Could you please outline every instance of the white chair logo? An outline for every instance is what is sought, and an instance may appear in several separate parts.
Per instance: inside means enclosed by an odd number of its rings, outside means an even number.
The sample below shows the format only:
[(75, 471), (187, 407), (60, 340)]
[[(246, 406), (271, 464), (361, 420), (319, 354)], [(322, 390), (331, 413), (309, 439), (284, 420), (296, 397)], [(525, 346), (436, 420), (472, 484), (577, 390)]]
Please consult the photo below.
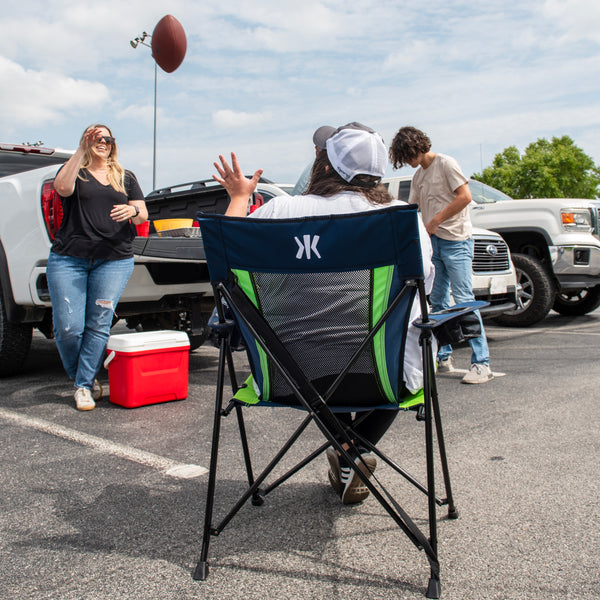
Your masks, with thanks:
[(296, 259), (301, 259), (306, 252), (306, 259), (310, 261), (312, 252), (318, 259), (322, 258), (317, 249), (317, 245), (320, 238), (320, 236), (316, 235), (311, 237), (310, 235), (304, 235), (302, 243), (298, 237), (294, 238), (298, 246), (298, 251), (296, 255)]

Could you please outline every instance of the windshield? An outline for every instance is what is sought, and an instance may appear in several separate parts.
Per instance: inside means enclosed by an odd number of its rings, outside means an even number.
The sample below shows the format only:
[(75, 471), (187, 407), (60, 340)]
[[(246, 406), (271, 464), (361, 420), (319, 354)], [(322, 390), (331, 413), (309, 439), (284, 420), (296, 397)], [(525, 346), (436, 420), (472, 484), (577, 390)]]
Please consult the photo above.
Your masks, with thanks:
[(475, 202), (480, 204), (501, 201), (512, 200), (511, 197), (492, 187), (476, 180), (470, 178), (469, 183), (469, 187), (471, 192), (472, 198)]

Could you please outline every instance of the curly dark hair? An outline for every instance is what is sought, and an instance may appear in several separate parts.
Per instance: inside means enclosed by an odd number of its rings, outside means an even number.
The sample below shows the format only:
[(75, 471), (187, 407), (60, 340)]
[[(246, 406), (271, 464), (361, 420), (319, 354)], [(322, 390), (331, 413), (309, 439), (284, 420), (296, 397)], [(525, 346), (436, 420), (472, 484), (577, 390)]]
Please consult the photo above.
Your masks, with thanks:
[(335, 170), (331, 164), (326, 151), (322, 151), (317, 154), (314, 162), (311, 174), (311, 179), (308, 188), (303, 194), (311, 194), (326, 197), (330, 197), (338, 193), (345, 191), (357, 192), (363, 195), (372, 204), (387, 204), (391, 202), (392, 198), (385, 186), (378, 182), (379, 178), (368, 175), (358, 175), (353, 178), (351, 182), (345, 181)]
[(431, 150), (431, 142), (428, 136), (423, 132), (413, 127), (407, 126), (401, 128), (395, 136), (389, 150), (389, 156), (394, 168), (399, 169), (405, 164), (417, 157), (421, 153), (425, 154)]

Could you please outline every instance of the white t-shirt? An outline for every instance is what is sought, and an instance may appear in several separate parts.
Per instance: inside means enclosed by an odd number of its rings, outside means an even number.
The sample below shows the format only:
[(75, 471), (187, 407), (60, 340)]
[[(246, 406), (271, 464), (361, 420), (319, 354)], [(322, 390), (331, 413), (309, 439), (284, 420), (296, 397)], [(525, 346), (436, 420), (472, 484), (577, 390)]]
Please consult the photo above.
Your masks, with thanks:
[[(418, 205), (422, 214), (424, 222), (427, 223), (454, 200), (456, 189), (468, 182), (456, 160), (449, 156), (437, 153), (427, 169), (419, 167), (413, 177), (409, 199), (409, 203), (413, 203)], [(468, 207), (465, 207), (462, 211), (442, 223), (435, 234), (442, 239), (456, 241), (465, 240), (471, 238), (472, 228)]]
[[(337, 214), (349, 214), (384, 208), (391, 206), (406, 205), (403, 201), (395, 200), (385, 205), (379, 205), (371, 204), (362, 194), (348, 191), (340, 193), (328, 198), (314, 195), (288, 196), (277, 196), (253, 212), (250, 217), (281, 219), (309, 216), (323, 216)], [(410, 324), (407, 333), (407, 339), (404, 366), (404, 380), (408, 389), (413, 393), (421, 389), (423, 385), (421, 350), (419, 343), (420, 330)], [(430, 293), (435, 273), (432, 261), (432, 251), (430, 239), (419, 215), (419, 229), (425, 281), (426, 293)], [(411, 310), (410, 323), (421, 316), (418, 295)]]

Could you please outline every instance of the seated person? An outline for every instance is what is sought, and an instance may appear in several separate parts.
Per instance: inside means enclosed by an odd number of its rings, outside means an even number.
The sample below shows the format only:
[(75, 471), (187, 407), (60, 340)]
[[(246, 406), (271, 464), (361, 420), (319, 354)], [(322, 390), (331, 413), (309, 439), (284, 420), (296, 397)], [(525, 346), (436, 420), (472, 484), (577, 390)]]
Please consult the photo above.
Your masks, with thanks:
[[(358, 123), (350, 123), (335, 130), (326, 141), (326, 152), (319, 152), (316, 156), (307, 192), (299, 196), (277, 196), (253, 212), (248, 218), (288, 218), (364, 212), (406, 203), (393, 199), (380, 183), (387, 167), (387, 150), (380, 136), (371, 129)], [(240, 168), (236, 155), (231, 153), (231, 166), (222, 155), (214, 164), (219, 174), (213, 178), (224, 186), (232, 200), (225, 215), (243, 217), (247, 214), (248, 199), (254, 191), (263, 170), (256, 171), (251, 179), (246, 178)], [(370, 493), (360, 478), (341, 458), (333, 448), (326, 450), (330, 466), (328, 475), (331, 484), (345, 505), (363, 501)], [(404, 367), (404, 381), (408, 390), (414, 393), (423, 387), (421, 350), (419, 344), (419, 331), (413, 326), (408, 327)], [(374, 411), (355, 428), (357, 433), (374, 445), (380, 440), (395, 418), (397, 411), (383, 409)], [(429, 294), (435, 272), (431, 261), (432, 252), (429, 238), (419, 217), (420, 234), (426, 289)], [(355, 459), (365, 474), (370, 475), (376, 468), (376, 458), (363, 448), (361, 452), (363, 460)], [(421, 316), (417, 297), (411, 311), (410, 322)], [(341, 414), (340, 421), (352, 425), (354, 421), (350, 414)]]

